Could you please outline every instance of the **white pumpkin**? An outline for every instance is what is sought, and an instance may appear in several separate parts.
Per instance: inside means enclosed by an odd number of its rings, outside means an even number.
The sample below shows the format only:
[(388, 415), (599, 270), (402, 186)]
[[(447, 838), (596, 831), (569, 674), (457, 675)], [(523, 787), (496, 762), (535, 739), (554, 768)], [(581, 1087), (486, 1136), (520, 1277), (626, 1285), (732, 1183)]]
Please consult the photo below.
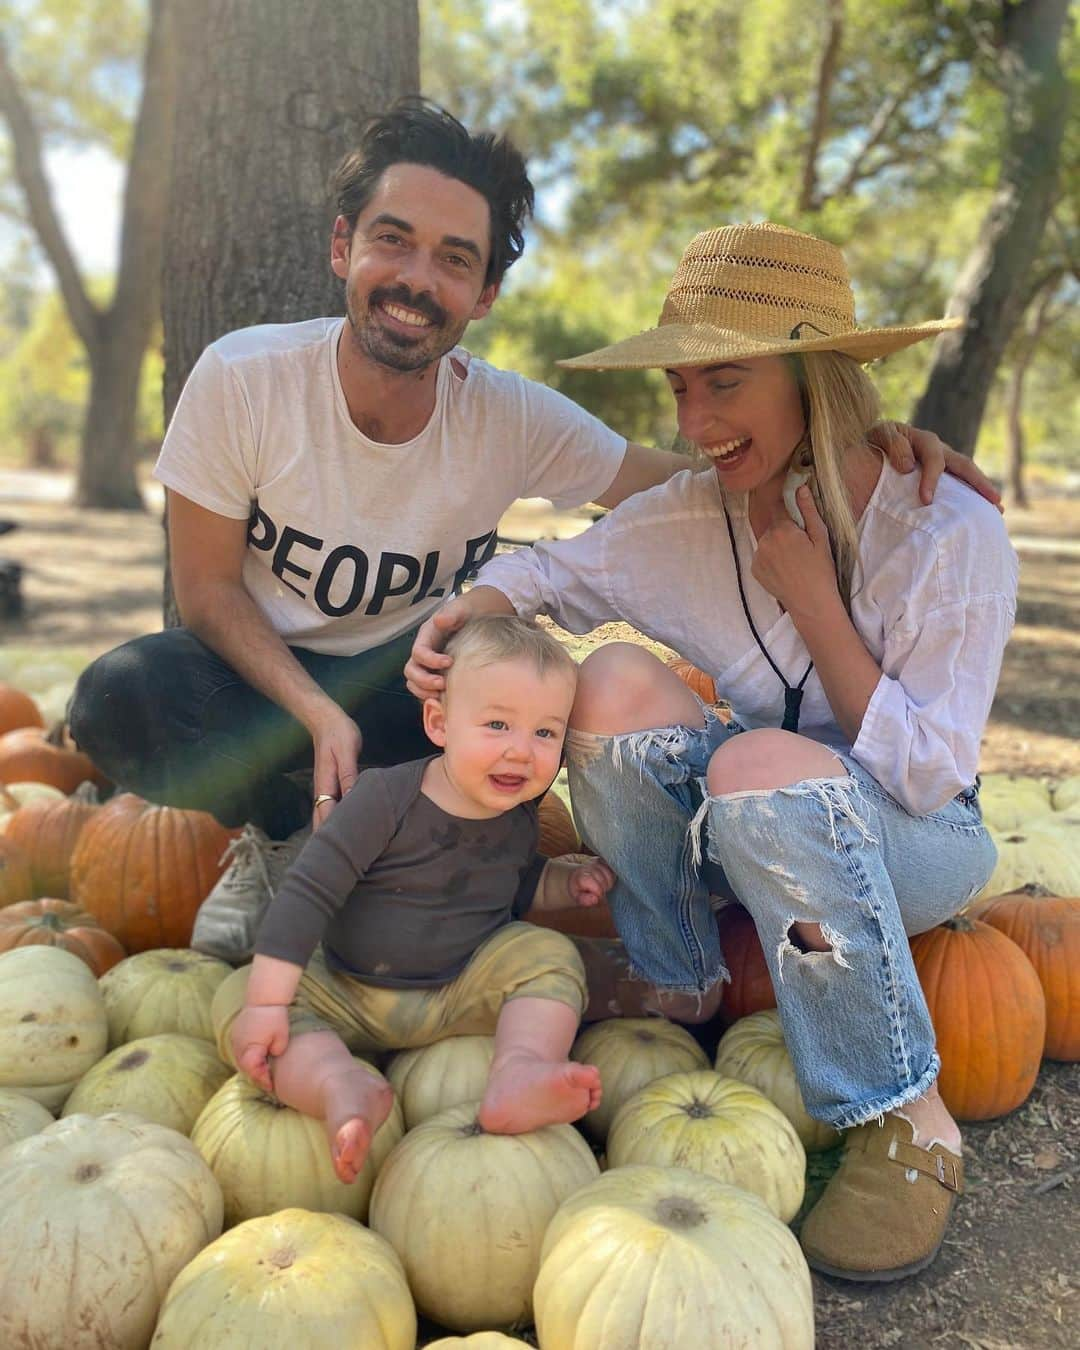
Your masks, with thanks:
[(1052, 812), (1051, 793), (1043, 780), (1019, 775), (1000, 773), (988, 773), (980, 776), (979, 800), (984, 822), (989, 828), (1005, 832), (1021, 828)]
[(619, 1108), (607, 1140), (607, 1162), (612, 1169), (634, 1163), (689, 1168), (757, 1194), (782, 1221), (790, 1222), (802, 1203), (805, 1181), (805, 1151), (793, 1126), (776, 1106), (755, 1088), (707, 1070), (669, 1075), (650, 1084)]
[(347, 1216), (288, 1208), (272, 1215), (249, 1219), (204, 1248), (176, 1277), (163, 1304), (151, 1347), (155, 1350), (234, 1350), (241, 1346), (261, 1350), (413, 1350), (416, 1338), (416, 1313), (400, 1261), (388, 1243)]
[(0, 1086), (28, 1095), (55, 1112), (64, 1102), (78, 1079), (106, 1053), (107, 1027), (104, 1004), (94, 975), (81, 959), (60, 948), (37, 945), (19, 948), (0, 954)]
[(494, 1051), (494, 1036), (469, 1035), (447, 1038), (425, 1047), (403, 1051), (395, 1055), (388, 1066), (386, 1076), (393, 1087), (402, 1109), (407, 1130), (448, 1108), (482, 1098), (485, 1089)]
[(543, 1350), (704, 1350), (708, 1347), (744, 1347), (748, 1350), (811, 1350), (814, 1345), (813, 1299), (809, 1270), (795, 1237), (754, 1195), (682, 1168), (631, 1166), (609, 1172), (565, 1201), (548, 1227), (534, 1296), (537, 1329)]
[(223, 1192), (226, 1227), (287, 1208), (339, 1213), (365, 1221), (369, 1201), (378, 1168), (405, 1131), (400, 1109), (395, 1101), (390, 1114), (375, 1135), (364, 1167), (354, 1183), (341, 1182), (334, 1172), (324, 1123), (281, 1104), (241, 1073), (230, 1078), (208, 1102), (192, 1128), (191, 1139), (216, 1175)]
[(173, 1034), (144, 1037), (116, 1048), (93, 1066), (74, 1088), (63, 1109), (62, 1116), (79, 1113), (102, 1115), (114, 1111), (127, 1111), (187, 1135), (208, 1101), (231, 1075), (231, 1069), (220, 1061), (213, 1044), (198, 1038)]
[(54, 1122), (53, 1114), (38, 1101), (24, 1094), (6, 1089), (0, 1089), (0, 1149), (38, 1132)]
[(1058, 812), (1069, 810), (1075, 807), (1080, 807), (1080, 773), (1060, 781), (1052, 790), (1052, 805), (1054, 810)]
[(601, 1144), (606, 1138), (616, 1111), (641, 1088), (665, 1074), (708, 1068), (708, 1057), (693, 1036), (683, 1028), (663, 1018), (628, 1018), (609, 1020), (594, 1024), (579, 1035), (572, 1049), (572, 1059), (594, 1065), (600, 1072), (603, 1094), (599, 1107), (587, 1113), (582, 1122), (589, 1136)]
[(523, 1350), (530, 1350), (527, 1342), (495, 1331), (482, 1331), (461, 1337), (453, 1336), (444, 1338), (427, 1344), (426, 1350), (516, 1350), (519, 1346)]
[(370, 1226), (389, 1240), (401, 1258), (419, 1311), (454, 1331), (510, 1328), (530, 1322), (532, 1294), (544, 1231), (560, 1202), (600, 1173), (598, 1165), (582, 1136), (569, 1125), (556, 1125), (520, 1135), (487, 1134), (476, 1123), (476, 1102), (449, 1109), (411, 1130), (383, 1163), (371, 1199)]
[(108, 1016), (110, 1047), (114, 1048), (136, 1039), (160, 1034), (173, 1033), (214, 1041), (210, 1007), (217, 987), (233, 972), (228, 963), (189, 949), (162, 948), (135, 954), (120, 962), (101, 977), (100, 984)]
[(718, 1045), (715, 1066), (716, 1073), (739, 1080), (758, 1090), (779, 1108), (794, 1127), (807, 1153), (820, 1152), (840, 1142), (840, 1131), (808, 1115), (786, 1043), (778, 1010), (771, 1009), (752, 1014), (739, 1020), (724, 1033)]
[(0, 1178), (0, 1345), (70, 1350), (142, 1350), (149, 1342), (159, 1307), (173, 1278), (221, 1230), (221, 1193), (211, 1173), (189, 1141), (176, 1132), (120, 1113), (103, 1117), (71, 1116), (6, 1149)]
[(1020, 829), (1003, 832), (991, 828), (990, 833), (998, 851), (998, 861), (991, 876), (978, 899), (1007, 894), (1029, 885), (1040, 886), (1052, 894), (1063, 896), (1080, 896), (1080, 820), (1073, 820), (1067, 811), (1030, 821)]

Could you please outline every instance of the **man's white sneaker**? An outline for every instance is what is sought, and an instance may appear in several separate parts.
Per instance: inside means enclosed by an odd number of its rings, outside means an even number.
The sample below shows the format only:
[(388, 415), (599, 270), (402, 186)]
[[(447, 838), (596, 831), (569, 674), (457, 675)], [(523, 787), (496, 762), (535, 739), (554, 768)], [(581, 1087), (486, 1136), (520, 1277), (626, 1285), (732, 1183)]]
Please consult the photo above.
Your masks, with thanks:
[(284, 873), (295, 859), (311, 832), (308, 825), (283, 841), (272, 841), (259, 827), (246, 823), (240, 835), (230, 842), (222, 861), (228, 863), (226, 869), (199, 908), (195, 921), (190, 945), (194, 949), (238, 966), (252, 959), (258, 927)]

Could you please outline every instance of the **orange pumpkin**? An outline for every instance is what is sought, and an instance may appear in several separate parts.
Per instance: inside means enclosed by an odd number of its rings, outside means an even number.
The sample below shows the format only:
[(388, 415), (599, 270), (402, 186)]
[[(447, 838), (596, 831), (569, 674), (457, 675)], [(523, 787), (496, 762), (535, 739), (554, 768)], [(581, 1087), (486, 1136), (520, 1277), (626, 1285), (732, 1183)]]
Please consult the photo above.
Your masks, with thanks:
[(987, 900), (972, 910), (972, 917), (989, 924), (1015, 942), (1024, 952), (1035, 968), (1045, 994), (1047, 1011), (1045, 1057), (1072, 1062), (1080, 1060), (1080, 898), (1057, 897), (1032, 886), (1019, 891)]
[(717, 701), (717, 697), (714, 679), (687, 660), (680, 658), (672, 658), (666, 663), (690, 689), (701, 698), (704, 703), (711, 705)]
[(776, 1007), (776, 997), (754, 920), (742, 905), (728, 904), (717, 913), (717, 920), (721, 949), (731, 977), (730, 983), (724, 983), (719, 1010), (722, 1019), (729, 1024), (753, 1013)]
[(8, 732), (0, 737), (0, 782), (11, 783), (27, 781), (48, 783), (69, 795), (85, 780), (103, 788), (109, 786), (108, 782), (88, 757), (77, 750), (65, 731), (62, 723), (47, 732), (42, 727), (29, 727)]
[(93, 916), (78, 906), (61, 899), (44, 898), (15, 904), (0, 911), (0, 952), (31, 945), (49, 945), (63, 948), (83, 960), (98, 978), (127, 956), (124, 948)]
[(581, 851), (581, 841), (569, 810), (559, 796), (550, 790), (540, 801), (538, 812), (539, 833), (538, 852), (549, 858)]
[(90, 816), (99, 808), (92, 786), (87, 795), (80, 795), (82, 788), (71, 798), (33, 800), (18, 808), (8, 820), (5, 836), (22, 847), (30, 863), (34, 895), (67, 899), (69, 892), (70, 859), (77, 837)]
[(0, 908), (29, 899), (32, 894), (31, 870), (29, 861), (23, 849), (19, 845), (7, 838), (6, 834), (0, 836)]
[(1046, 1002), (1036, 969), (1017, 944), (989, 924), (960, 915), (911, 939), (912, 954), (933, 1023), (942, 1064), (938, 1085), (945, 1106), (962, 1122), (994, 1119), (1023, 1104), (1036, 1081), (1046, 1035)]
[(34, 700), (25, 692), (5, 683), (0, 683), (0, 735), (15, 729), (30, 727), (42, 727), (45, 722)]
[(227, 830), (207, 813), (151, 804), (132, 794), (122, 793), (94, 812), (78, 836), (71, 861), (71, 898), (90, 912), (133, 953), (164, 947), (175, 948), (187, 946), (197, 910), (222, 873), (221, 857), (235, 832)]

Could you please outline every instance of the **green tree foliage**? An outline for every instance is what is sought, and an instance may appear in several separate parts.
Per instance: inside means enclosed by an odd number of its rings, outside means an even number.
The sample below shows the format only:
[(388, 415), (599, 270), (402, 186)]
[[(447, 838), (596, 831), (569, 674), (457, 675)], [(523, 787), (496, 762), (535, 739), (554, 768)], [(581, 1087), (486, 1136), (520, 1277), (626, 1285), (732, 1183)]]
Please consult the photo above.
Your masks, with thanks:
[[(89, 373), (85, 349), (74, 331), (58, 292), (50, 291), (36, 297), (26, 322), (0, 332), (0, 444), (8, 457), (30, 463), (41, 461), (74, 464), (89, 391)], [(136, 428), (138, 442), (148, 453), (157, 447), (163, 434), (161, 400), (162, 363), (159, 334), (144, 359), (139, 389)], [(90, 288), (98, 296), (106, 292), (110, 283), (103, 280)]]
[[(855, 279), (860, 323), (900, 322), (940, 315), (989, 201), (1000, 163), (1005, 111), (996, 58), (1001, 0), (681, 0), (525, 0), (513, 7), (426, 0), (423, 88), (466, 117), (478, 109), (490, 123), (509, 128), (530, 156), (540, 198), (540, 217), (528, 257), (484, 327), (483, 348), (558, 382), (551, 361), (651, 324), (681, 248), (698, 229), (734, 220), (771, 218), (822, 234), (844, 247)], [(581, 376), (573, 394), (624, 431), (664, 425), (665, 393), (615, 388), (602, 377)], [(931, 349), (926, 344), (892, 358), (876, 371), (890, 412), (905, 417), (925, 379)]]

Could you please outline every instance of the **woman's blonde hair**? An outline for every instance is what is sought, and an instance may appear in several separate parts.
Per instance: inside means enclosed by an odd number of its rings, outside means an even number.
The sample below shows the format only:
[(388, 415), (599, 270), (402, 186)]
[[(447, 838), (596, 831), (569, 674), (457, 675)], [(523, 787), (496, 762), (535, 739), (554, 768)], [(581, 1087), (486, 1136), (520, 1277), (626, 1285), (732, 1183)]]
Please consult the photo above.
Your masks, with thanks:
[(842, 469), (847, 450), (867, 443), (867, 433), (880, 417), (880, 401), (876, 388), (862, 366), (850, 357), (831, 350), (790, 356), (802, 401), (807, 434), (793, 458), (793, 467), (811, 467), (812, 473), (809, 484), (819, 511), (829, 531), (840, 592), (846, 607), (850, 607), (852, 581), (858, 553), (856, 522)]

